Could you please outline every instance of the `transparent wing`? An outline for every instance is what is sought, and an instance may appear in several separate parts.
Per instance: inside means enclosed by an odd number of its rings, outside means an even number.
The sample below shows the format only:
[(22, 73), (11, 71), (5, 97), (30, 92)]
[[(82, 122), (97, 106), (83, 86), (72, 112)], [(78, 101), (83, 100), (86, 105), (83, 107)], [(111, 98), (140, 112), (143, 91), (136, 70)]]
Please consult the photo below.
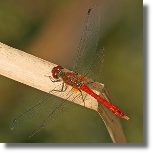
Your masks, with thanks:
[(13, 120), (9, 127), (11, 128), (9, 129), (13, 129), (17, 127), (21, 126), (30, 122), (44, 115), (48, 112), (50, 111), (51, 112), (61, 101), (61, 99), (49, 94), (46, 94), (48, 95), (43, 98), (30, 108), (26, 110), (26, 111), (22, 113), (17, 117)]
[[(22, 113), (17, 117), (13, 120), (9, 127), (12, 131), (13, 129), (26, 124), (46, 114), (47, 113), (55, 111), (55, 109), (61, 105), (61, 103), (63, 103), (62, 99), (53, 95), (48, 94), (48, 95), (43, 98), (30, 108), (26, 110), (26, 111)], [(75, 104), (71, 102), (71, 104), (69, 101), (67, 108), (68, 107), (70, 110), (70, 105), (72, 109)], [(68, 112), (65, 110), (67, 109), (63, 109), (63, 111), (59, 112), (60, 116), (64, 113)]]
[[(77, 104), (70, 102), (66, 100), (64, 100), (60, 103), (59, 103), (57, 107), (51, 112), (49, 116), (44, 119), (32, 132), (29, 137), (31, 137), (35, 134), (41, 130), (46, 126), (56, 119), (61, 116), (65, 113), (67, 112), (76, 106)], [(73, 98), (72, 102), (73, 101), (78, 95), (74, 97)], [(68, 97), (69, 98), (70, 98), (72, 94)]]
[(95, 54), (95, 52), (97, 48), (99, 40), (100, 24), (100, 17), (98, 9), (96, 5), (92, 5), (94, 6), (91, 6), (87, 13), (83, 29), (82, 37), (81, 38), (78, 48), (74, 62), (73, 71), (79, 73), (83, 75), (85, 69), (87, 68)]
[(105, 56), (105, 52), (106, 52), (104, 48), (102, 48), (95, 56), (92, 61), (91, 61), (89, 65), (85, 71), (86, 72), (82, 75), (87, 76), (88, 76), (88, 78), (95, 80), (99, 82), (100, 82), (100, 78), (102, 70), (104, 60)]

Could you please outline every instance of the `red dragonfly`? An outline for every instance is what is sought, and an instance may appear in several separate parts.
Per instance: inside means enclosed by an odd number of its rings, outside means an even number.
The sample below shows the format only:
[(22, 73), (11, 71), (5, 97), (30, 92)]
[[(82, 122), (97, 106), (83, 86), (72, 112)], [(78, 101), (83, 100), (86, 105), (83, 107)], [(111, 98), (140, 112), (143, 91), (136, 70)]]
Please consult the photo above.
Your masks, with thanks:
[[(80, 41), (73, 67), (73, 71), (67, 72), (60, 66), (54, 67), (52, 70), (52, 76), (49, 76), (50, 80), (55, 83), (57, 82), (61, 82), (61, 91), (54, 89), (49, 93), (56, 92), (63, 92), (67, 89), (66, 86), (71, 86), (72, 88), (77, 90), (82, 97), (83, 101), (85, 101), (85, 97), (82, 92), (83, 91), (90, 95), (103, 104), (112, 111), (116, 115), (129, 120), (129, 119), (122, 110), (118, 108), (101, 97), (92, 91), (87, 85), (86, 76), (89, 76), (91, 79), (98, 80), (97, 76), (101, 76), (100, 75), (102, 69), (102, 65), (104, 60), (105, 51), (103, 47), (96, 55), (96, 51), (99, 39), (100, 25), (100, 18), (98, 9), (96, 5), (90, 7), (87, 13), (85, 21), (81, 40)], [(62, 100), (55, 96), (49, 94), (45, 97), (39, 101), (33, 106), (22, 113), (12, 121), (9, 128), (13, 129), (19, 126), (21, 126), (38, 118), (50, 111), (51, 112), (31, 133), (30, 137), (37, 133), (47, 125), (49, 124), (58, 117), (62, 115), (75, 106), (72, 102), (68, 102), (67, 100), (72, 99), (72, 101), (77, 97), (71, 89), (67, 95), (66, 100)], [(83, 68), (86, 67), (86, 70)]]

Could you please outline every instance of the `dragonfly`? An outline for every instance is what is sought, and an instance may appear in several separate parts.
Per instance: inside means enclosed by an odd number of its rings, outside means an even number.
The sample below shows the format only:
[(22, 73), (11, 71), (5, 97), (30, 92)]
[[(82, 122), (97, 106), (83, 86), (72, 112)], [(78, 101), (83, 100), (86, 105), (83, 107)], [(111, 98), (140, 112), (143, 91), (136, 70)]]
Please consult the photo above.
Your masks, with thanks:
[[(99, 40), (100, 26), (100, 17), (97, 5), (92, 5), (89, 9), (86, 16), (82, 35), (77, 51), (73, 67), (73, 71), (68, 71), (70, 72), (65, 71), (63, 67), (59, 65), (53, 68), (51, 72), (52, 75), (48, 77), (52, 82), (56, 83), (57, 82), (61, 82), (61, 90), (53, 89), (50, 93), (24, 112), (14, 119), (10, 125), (10, 130), (26, 124), (44, 115), (48, 112), (50, 113), (32, 132), (29, 137), (31, 137), (34, 135), (57, 118), (67, 112), (71, 109), (75, 107), (76, 104), (67, 100), (71, 99), (72, 102), (79, 96), (81, 96), (84, 103), (85, 103), (86, 97), (83, 92), (90, 95), (103, 104), (115, 114), (129, 121), (129, 117), (120, 109), (114, 105), (110, 103), (98, 95), (91, 89), (88, 87), (87, 76), (92, 79), (98, 81), (98, 77), (102, 71), (103, 63), (105, 56), (105, 49), (103, 48), (98, 52), (96, 53), (97, 48)], [(67, 90), (67, 86), (71, 87), (71, 90), (66, 94), (67, 98), (63, 100), (51, 94), (53, 92), (64, 92)], [(75, 89), (79, 94), (75, 95), (73, 89)]]

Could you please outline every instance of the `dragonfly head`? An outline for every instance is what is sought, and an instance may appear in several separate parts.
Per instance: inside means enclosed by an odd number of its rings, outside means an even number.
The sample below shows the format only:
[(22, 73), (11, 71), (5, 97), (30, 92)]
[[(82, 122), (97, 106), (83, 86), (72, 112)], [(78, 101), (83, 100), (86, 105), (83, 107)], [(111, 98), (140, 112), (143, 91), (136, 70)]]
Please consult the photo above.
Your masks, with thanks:
[(58, 67), (54, 67), (52, 70), (52, 72), (53, 78), (58, 79), (60, 75), (62, 67), (63, 66), (56, 66)]

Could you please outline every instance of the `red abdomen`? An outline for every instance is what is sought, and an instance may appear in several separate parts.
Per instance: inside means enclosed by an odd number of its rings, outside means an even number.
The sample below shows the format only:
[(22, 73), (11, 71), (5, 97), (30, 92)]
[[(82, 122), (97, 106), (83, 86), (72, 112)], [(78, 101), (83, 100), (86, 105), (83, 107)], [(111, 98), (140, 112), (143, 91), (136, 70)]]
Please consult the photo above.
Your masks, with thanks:
[(102, 98), (91, 90), (91, 89), (84, 84), (83, 84), (80, 89), (91, 95), (93, 97), (103, 104), (108, 108), (114, 113), (119, 116), (128, 120), (129, 120), (129, 119), (122, 110), (118, 108), (114, 105), (108, 102), (104, 99)]

